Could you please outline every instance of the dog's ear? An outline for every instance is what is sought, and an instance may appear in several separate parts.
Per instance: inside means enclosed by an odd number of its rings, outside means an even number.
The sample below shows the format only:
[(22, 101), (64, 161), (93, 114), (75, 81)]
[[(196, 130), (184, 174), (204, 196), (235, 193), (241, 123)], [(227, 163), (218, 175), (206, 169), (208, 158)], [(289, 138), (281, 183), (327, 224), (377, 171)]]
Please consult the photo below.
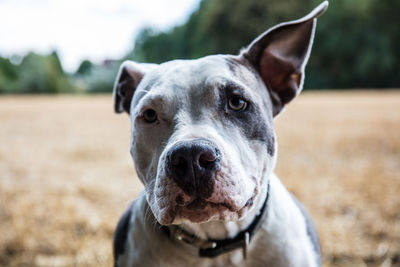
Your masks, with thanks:
[(280, 24), (272, 28), (261, 35), (250, 44), (248, 48), (242, 51), (241, 55), (248, 59), (259, 73), (263, 81), (270, 92), (271, 98), (274, 106), (273, 111), (274, 116), (278, 114), (287, 103), (300, 93), (303, 85), (304, 75), (304, 69), (310, 53), (316, 24), (316, 18), (323, 14), (329, 5), (326, 0), (306, 16), (298, 20)]
[(114, 109), (116, 113), (121, 113), (124, 111), (130, 114), (130, 106), (134, 92), (147, 71), (153, 69), (158, 65), (154, 64), (137, 63), (132, 61), (124, 61), (121, 65), (115, 81), (113, 92), (114, 104)]

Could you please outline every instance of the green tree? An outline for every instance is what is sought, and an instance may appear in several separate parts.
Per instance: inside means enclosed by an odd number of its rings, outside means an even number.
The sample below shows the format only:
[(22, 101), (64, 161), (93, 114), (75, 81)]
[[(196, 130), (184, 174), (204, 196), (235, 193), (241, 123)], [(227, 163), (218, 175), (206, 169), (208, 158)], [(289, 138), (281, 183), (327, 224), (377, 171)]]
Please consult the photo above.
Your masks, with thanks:
[[(400, 70), (398, 66), (400, 58), (400, 32), (398, 28), (398, 11), (400, 7), (400, 1), (396, 0), (381, 1), (377, 0), (335, 0), (330, 2), (329, 10), (319, 20), (312, 54), (306, 72), (305, 88), (343, 88), (400, 87)], [(146, 28), (138, 36), (133, 50), (126, 58), (147, 62), (153, 62), (158, 63), (177, 58), (196, 58), (210, 54), (237, 54), (240, 49), (247, 45), (257, 36), (270, 27), (278, 23), (303, 17), (322, 0), (306, 0), (302, 1), (292, 0), (270, 0), (266, 1), (254, 0), (241, 1), (229, 0), (203, 0), (198, 9), (193, 13), (185, 24), (176, 27), (166, 32), (159, 32)]]
[(198, 10), (193, 13), (185, 24), (174, 28), (166, 32), (157, 32), (148, 28), (144, 29), (137, 37), (134, 50), (128, 57), (132, 59), (158, 63), (176, 58), (196, 58), (211, 54), (225, 53), (237, 54), (241, 48), (248, 44), (257, 36), (275, 24), (279, 22), (299, 17), (304, 14), (308, 10), (307, 6), (311, 6), (311, 0), (300, 1), (294, 0), (287, 0), (283, 2), (279, 0), (262, 1), (256, 0), (241, 1), (229, 0), (205, 0), (201, 2)]
[[(117, 60), (118, 61), (110, 61), (105, 64), (98, 65), (94, 65), (94, 64), (90, 67), (90, 71), (86, 72), (81, 75), (75, 75), (75, 83), (78, 88), (85, 92), (94, 93), (100, 93), (111, 92), (113, 88), (115, 78), (117, 74), (121, 61)], [(84, 64), (82, 62), (81, 66)]]
[(0, 57), (0, 93), (8, 93), (13, 91), (16, 85), (16, 82), (18, 78), (18, 75), (17, 66), (11, 63), (9, 59)]
[(49, 55), (39, 55), (34, 53), (30, 53), (24, 57), (21, 63), (18, 67), (18, 72), (20, 73), (17, 85), (14, 92), (21, 93), (56, 93), (69, 92), (72, 88), (66, 75), (63, 70), (58, 56), (56, 52), (54, 52)]
[(89, 75), (92, 70), (94, 66), (92, 62), (88, 60), (83, 60), (79, 66), (76, 72), (77, 75)]

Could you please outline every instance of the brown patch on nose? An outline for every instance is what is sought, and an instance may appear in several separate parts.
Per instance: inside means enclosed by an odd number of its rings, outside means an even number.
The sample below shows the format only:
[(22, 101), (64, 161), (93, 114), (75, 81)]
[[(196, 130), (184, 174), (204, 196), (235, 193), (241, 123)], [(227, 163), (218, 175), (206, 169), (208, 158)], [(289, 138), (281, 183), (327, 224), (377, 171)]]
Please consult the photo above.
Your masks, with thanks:
[(203, 200), (205, 199), (198, 198), (196, 199), (190, 203), (187, 207), (189, 210), (200, 210), (205, 208), (207, 204), (207, 201)]

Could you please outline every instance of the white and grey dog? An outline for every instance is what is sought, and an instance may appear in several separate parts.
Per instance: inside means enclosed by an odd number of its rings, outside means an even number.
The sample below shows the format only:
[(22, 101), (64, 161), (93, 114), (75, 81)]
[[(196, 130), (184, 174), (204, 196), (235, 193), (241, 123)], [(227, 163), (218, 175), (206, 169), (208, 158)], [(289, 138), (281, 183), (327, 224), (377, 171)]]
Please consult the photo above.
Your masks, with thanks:
[(193, 60), (177, 60), (159, 64), (141, 64), (128, 61), (122, 64), (114, 88), (115, 111), (119, 113), (128, 112), (131, 122), (131, 152), (138, 175), (145, 188), (144, 192), (131, 204), (118, 223), (114, 238), (115, 266), (321, 266), (321, 257), (317, 232), (304, 208), (284, 187), (273, 171), (276, 163), (277, 149), (273, 120), (282, 110), (302, 89), (305, 66), (310, 53), (317, 19), (328, 8), (328, 2), (324, 2), (308, 15), (298, 20), (280, 24), (262, 34), (237, 56), (227, 55), (215, 55)]

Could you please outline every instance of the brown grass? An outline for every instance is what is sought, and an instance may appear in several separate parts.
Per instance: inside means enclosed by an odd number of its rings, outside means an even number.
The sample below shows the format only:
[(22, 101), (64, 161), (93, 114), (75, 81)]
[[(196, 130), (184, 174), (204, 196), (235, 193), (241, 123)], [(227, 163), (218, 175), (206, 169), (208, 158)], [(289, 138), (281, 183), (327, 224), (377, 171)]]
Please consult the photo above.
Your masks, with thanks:
[[(113, 115), (111, 96), (4, 97), (0, 97), (0, 266), (110, 266), (112, 261), (111, 250), (111, 239), (116, 222), (130, 200), (136, 196), (142, 187), (135, 176), (129, 153), (129, 121), (126, 115)], [(304, 93), (278, 118), (276, 127), (280, 146), (277, 173), (290, 190), (301, 199), (312, 215), (317, 225), (321, 238), (325, 266), (400, 266), (400, 91), (361, 92), (346, 93), (334, 92)]]

